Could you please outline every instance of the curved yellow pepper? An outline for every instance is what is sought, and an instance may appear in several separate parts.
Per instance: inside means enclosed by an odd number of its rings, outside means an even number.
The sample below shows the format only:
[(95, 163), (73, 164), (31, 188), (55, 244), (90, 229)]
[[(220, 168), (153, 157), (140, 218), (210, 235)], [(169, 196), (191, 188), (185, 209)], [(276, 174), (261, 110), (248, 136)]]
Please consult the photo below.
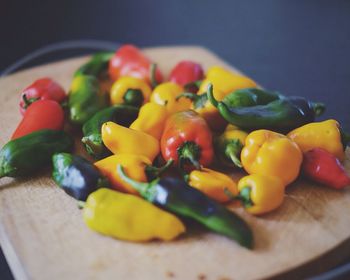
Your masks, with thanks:
[(244, 207), (249, 213), (258, 215), (259, 214), (263, 214), (271, 211), (277, 208), (282, 204), (284, 197), (284, 192), (285, 186), (283, 182), (277, 177), (267, 176), (259, 174), (254, 174), (252, 175), (246, 176), (240, 179), (238, 183), (238, 189), (240, 193), (239, 197), (240, 197)]
[(138, 131), (142, 131), (154, 137), (159, 140), (160, 140), (165, 124), (167, 117), (167, 110), (165, 106), (157, 104), (152, 102), (148, 102), (141, 107), (139, 113), (138, 117), (130, 126), (130, 128)]
[(303, 156), (301, 151), (297, 144), (284, 135), (268, 130), (257, 130), (252, 132), (247, 136), (244, 147), (241, 153), (241, 161), (244, 168), (249, 174), (258, 174), (278, 177), (287, 185), (294, 181), (298, 175), (302, 161)]
[(127, 175), (131, 178), (138, 181), (143, 182), (147, 182), (147, 177), (145, 172), (145, 168), (153, 163), (146, 157), (141, 155), (127, 154), (119, 154), (117, 155), (113, 155), (98, 161), (94, 163), (94, 164), (104, 176), (108, 178), (111, 184), (115, 189), (120, 191), (135, 194), (139, 193), (130, 185), (120, 178), (117, 171), (117, 166), (122, 165)]
[(314, 148), (321, 148), (331, 153), (335, 156), (342, 161), (345, 156), (344, 148), (342, 142), (340, 129), (340, 125), (335, 119), (330, 119), (325, 121), (319, 122), (310, 123), (296, 129), (288, 133), (288, 137), (298, 144), (298, 145), (303, 152), (305, 152)]
[(229, 71), (222, 67), (218, 66), (214, 66), (209, 68), (207, 72), (206, 79), (202, 82), (198, 92), (200, 94), (207, 92), (208, 85), (213, 83), (214, 97), (220, 102), (226, 95), (239, 89), (257, 87), (255, 82), (249, 78), (240, 74)]
[(149, 85), (144, 80), (133, 77), (126, 76), (124, 77), (120, 77), (112, 86), (110, 93), (111, 104), (125, 104), (137, 106), (140, 106), (145, 103), (148, 102), (152, 91)]
[(193, 187), (199, 190), (205, 194), (209, 197), (219, 202), (226, 202), (230, 200), (229, 196), (225, 192), (225, 188), (234, 195), (238, 194), (236, 183), (227, 175), (223, 173), (212, 170), (207, 168), (204, 168), (200, 170), (193, 170), (189, 175), (189, 179), (188, 184)]
[(167, 82), (159, 85), (154, 89), (151, 95), (151, 102), (161, 105), (165, 106), (169, 115), (177, 112), (189, 109), (191, 106), (191, 101), (186, 98), (177, 99), (177, 96), (184, 92), (184, 88), (179, 85), (171, 82)]
[(172, 214), (158, 208), (152, 204), (136, 196), (117, 192), (106, 188), (102, 188), (89, 195), (83, 210), (83, 220), (89, 228), (105, 235), (124, 240), (141, 242), (156, 239), (168, 241), (173, 239), (185, 231), (185, 226), (177, 217)]
[(114, 154), (122, 154), (124, 153), (141, 155), (145, 156), (152, 162), (159, 153), (160, 149), (159, 141), (152, 136), (144, 132), (135, 130), (128, 128), (122, 126), (112, 122), (107, 122), (102, 125), (101, 132), (103, 142), (106, 147)]

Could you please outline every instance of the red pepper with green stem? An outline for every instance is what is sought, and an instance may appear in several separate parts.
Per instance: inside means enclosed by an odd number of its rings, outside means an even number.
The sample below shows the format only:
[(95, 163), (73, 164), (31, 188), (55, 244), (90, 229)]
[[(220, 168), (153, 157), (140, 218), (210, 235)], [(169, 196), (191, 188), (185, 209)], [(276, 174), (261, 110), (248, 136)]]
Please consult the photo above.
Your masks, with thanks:
[(37, 80), (25, 89), (23, 91), (21, 95), (20, 104), (20, 111), (23, 116), (28, 107), (34, 102), (40, 100), (53, 100), (59, 103), (63, 102), (67, 96), (63, 88), (56, 82), (49, 78), (45, 77)]
[(58, 130), (63, 129), (64, 121), (64, 112), (61, 106), (56, 101), (50, 100), (39, 100), (30, 105), (27, 110), (26, 110), (22, 120), (16, 129), (11, 138), (11, 139), (15, 139), (24, 136), (33, 132), (45, 129)]
[(169, 79), (170, 81), (178, 84), (185, 87), (186, 86), (188, 87), (187, 90), (191, 92), (195, 92), (199, 89), (195, 87), (195, 83), (203, 79), (204, 77), (204, 71), (201, 65), (195, 62), (187, 60), (183, 60), (178, 63), (172, 70)]
[(202, 166), (207, 166), (212, 162), (213, 156), (212, 134), (205, 120), (192, 110), (185, 111), (181, 111), (170, 116), (167, 120), (164, 131), (161, 138), (161, 152), (164, 159), (167, 160), (174, 159), (175, 164), (179, 164), (181, 168), (188, 167), (192, 168), (194, 167), (198, 169)]
[(302, 171), (304, 175), (314, 181), (325, 185), (335, 189), (342, 189), (350, 185), (350, 178), (341, 162), (334, 155), (327, 151), (323, 149), (319, 148), (315, 148), (304, 153), (304, 157), (302, 165)]

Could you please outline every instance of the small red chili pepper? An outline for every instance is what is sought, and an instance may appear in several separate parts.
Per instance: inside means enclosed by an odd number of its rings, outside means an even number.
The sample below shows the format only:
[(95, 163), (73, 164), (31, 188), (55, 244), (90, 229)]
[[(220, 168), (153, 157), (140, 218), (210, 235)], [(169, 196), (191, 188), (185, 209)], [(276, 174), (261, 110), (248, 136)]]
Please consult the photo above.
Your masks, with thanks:
[(304, 153), (304, 157), (302, 166), (302, 170), (305, 175), (316, 182), (321, 183), (332, 188), (341, 189), (347, 186), (350, 186), (350, 178), (341, 162), (332, 154), (324, 149), (319, 148), (315, 148)]
[[(138, 78), (143, 79), (149, 83), (151, 83), (151, 66), (152, 62), (142, 53), (140, 49), (132, 45), (124, 45), (118, 49), (115, 54), (111, 59), (109, 63), (109, 75), (112, 80), (116, 80), (120, 77), (125, 76), (130, 76)], [(161, 73), (158, 68), (155, 71), (155, 78), (157, 83), (161, 83), (163, 79), (162, 73)]]
[(12, 136), (11, 139), (15, 139), (26, 135), (36, 131), (44, 129), (61, 130), (64, 124), (64, 112), (59, 103), (55, 101), (51, 100), (40, 100), (35, 102), (30, 106), (29, 106), (24, 115), (22, 120), (19, 124)]
[(41, 100), (54, 100), (60, 103), (65, 100), (67, 96), (63, 88), (57, 83), (51, 79), (45, 77), (34, 81), (31, 85), (24, 89), (21, 95), (20, 104), (20, 111), (23, 116), (29, 105), (36, 101)]
[(213, 157), (212, 134), (205, 120), (192, 110), (185, 111), (181, 111), (174, 114), (169, 117), (166, 122), (164, 131), (161, 138), (161, 149), (162, 155), (165, 160), (173, 159), (175, 163), (179, 164), (181, 168), (186, 167), (194, 167), (198, 169), (202, 166), (200, 165), (207, 166), (212, 162)]
[[(188, 61), (184, 60), (185, 61), (181, 61), (172, 69), (169, 80), (182, 86), (193, 84), (193, 83), (203, 79), (204, 77), (204, 71), (201, 65), (192, 61)], [(191, 87), (187, 90), (189, 90), (192, 92)]]

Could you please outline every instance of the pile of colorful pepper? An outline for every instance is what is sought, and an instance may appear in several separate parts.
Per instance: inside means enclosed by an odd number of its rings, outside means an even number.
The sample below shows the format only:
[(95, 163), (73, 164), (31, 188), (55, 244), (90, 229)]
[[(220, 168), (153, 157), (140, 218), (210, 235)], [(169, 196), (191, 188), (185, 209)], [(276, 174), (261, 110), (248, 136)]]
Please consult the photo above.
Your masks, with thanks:
[[(256, 83), (249, 78), (218, 66), (210, 67), (205, 75), (201, 65), (191, 61), (181, 61), (172, 70), (168, 81), (164, 82), (162, 73), (139, 49), (131, 45), (124, 45), (114, 53), (98, 53), (76, 71), (68, 94), (53, 80), (45, 78), (36, 81), (22, 92), (20, 103), (20, 108), (23, 118), (9, 142), (0, 150), (0, 176), (16, 177), (30, 175), (53, 163), (53, 180), (68, 194), (77, 199), (83, 210), (83, 218), (88, 227), (103, 234), (130, 241), (172, 240), (187, 230), (184, 222), (193, 219), (213, 231), (226, 236), (249, 248), (253, 247), (253, 233), (245, 221), (224, 205), (236, 200), (250, 213), (258, 215), (272, 211), (283, 203), (286, 187), (294, 181), (300, 174), (314, 181), (336, 189), (342, 189), (350, 184), (350, 178), (341, 163), (345, 157), (344, 151), (349, 137), (342, 132), (336, 120), (314, 121), (325, 109), (324, 104), (311, 102), (301, 97), (285, 96), (279, 93), (258, 88)], [(63, 130), (66, 118), (69, 132), (82, 128), (83, 136), (81, 140), (87, 152), (96, 162), (68, 152), (73, 148), (73, 138)], [(227, 175), (216, 170), (226, 165), (233, 171), (243, 169), (249, 174), (237, 182)]]

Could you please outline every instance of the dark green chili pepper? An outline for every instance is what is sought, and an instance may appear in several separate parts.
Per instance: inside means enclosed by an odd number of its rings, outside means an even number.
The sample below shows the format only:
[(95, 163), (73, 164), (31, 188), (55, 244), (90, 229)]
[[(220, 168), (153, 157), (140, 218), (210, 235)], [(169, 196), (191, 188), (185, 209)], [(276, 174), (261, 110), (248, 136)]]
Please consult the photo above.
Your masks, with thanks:
[(159, 206), (176, 214), (194, 219), (204, 225), (211, 230), (226, 236), (236, 241), (243, 246), (251, 249), (253, 245), (253, 237), (252, 232), (248, 225), (237, 215), (218, 203), (209, 198), (201, 192), (196, 189), (189, 186), (183, 180), (169, 177), (155, 180), (149, 183), (145, 183), (137, 182), (126, 176), (121, 165), (118, 165), (117, 171), (123, 180), (139, 191), (140, 195), (147, 200)]
[(97, 53), (94, 55), (92, 57), (88, 62), (83, 65), (74, 73), (74, 77), (80, 75), (91, 75), (96, 77), (100, 76), (103, 72), (107, 70), (109, 61), (114, 54), (113, 52), (99, 52), (101, 53)]
[(280, 131), (288, 131), (314, 121), (316, 116), (321, 115), (325, 109), (325, 105), (321, 103), (312, 103), (301, 97), (289, 97), (278, 99), (267, 104), (248, 107), (244, 107), (238, 108), (230, 107), (223, 102), (219, 102), (214, 98), (213, 91), (213, 86), (210, 84), (207, 91), (208, 98), (212, 105), (218, 108), (219, 111), (223, 118), (230, 123), (238, 126), (244, 129), (268, 129)]
[(60, 153), (53, 155), (52, 159), (53, 165), (53, 171), (52, 176), (54, 180), (66, 193), (80, 201), (85, 201), (89, 194), (102, 187), (107, 188), (109, 185), (107, 178), (103, 177), (97, 168), (91, 163), (87, 160), (80, 156), (74, 155), (67, 153)]
[(101, 132), (101, 128), (104, 122), (112, 121), (119, 124), (123, 126), (129, 127), (132, 122), (136, 119), (138, 115), (139, 109), (135, 107), (127, 105), (115, 105), (104, 109), (98, 112), (84, 124), (82, 129), (84, 137), (83, 136), (82, 141), (86, 149), (89, 154), (96, 158), (101, 158), (108, 155), (110, 153), (108, 149), (104, 146), (102, 139)]
[(101, 92), (99, 83), (98, 79), (94, 76), (88, 75), (77, 75), (73, 80), (70, 92), (68, 98), (68, 103), (70, 114), (70, 120), (75, 124), (82, 125), (89, 119), (97, 112), (107, 106), (108, 102), (108, 95)]
[(45, 129), (31, 133), (22, 137), (9, 141), (0, 151), (0, 177), (17, 177), (31, 175), (32, 173), (50, 165), (52, 155), (59, 152), (68, 152), (73, 146), (73, 139), (63, 131), (58, 131)]

